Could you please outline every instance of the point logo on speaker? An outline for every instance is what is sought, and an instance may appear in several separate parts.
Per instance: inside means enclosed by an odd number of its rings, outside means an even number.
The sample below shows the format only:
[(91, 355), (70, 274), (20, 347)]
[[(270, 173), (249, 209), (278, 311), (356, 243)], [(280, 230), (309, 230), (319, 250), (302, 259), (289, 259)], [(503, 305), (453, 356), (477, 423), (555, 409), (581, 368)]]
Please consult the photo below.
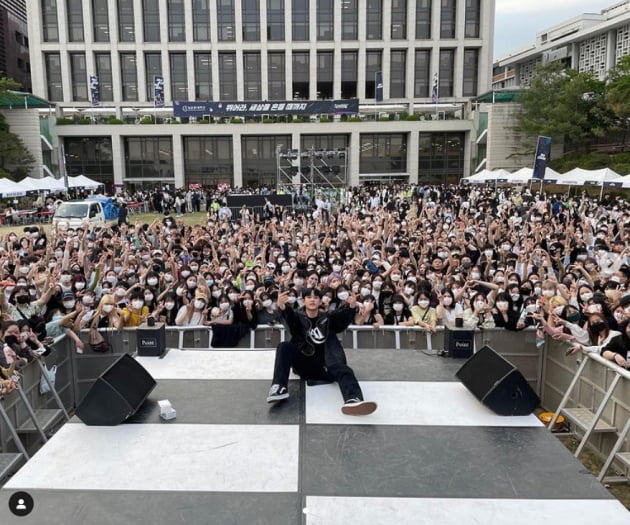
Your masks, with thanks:
[(470, 347), (470, 342), (468, 341), (455, 341), (455, 347), (458, 348), (462, 348), (466, 349)]
[(144, 346), (157, 346), (157, 340), (155, 339), (146, 339), (142, 338), (140, 341), (140, 344)]

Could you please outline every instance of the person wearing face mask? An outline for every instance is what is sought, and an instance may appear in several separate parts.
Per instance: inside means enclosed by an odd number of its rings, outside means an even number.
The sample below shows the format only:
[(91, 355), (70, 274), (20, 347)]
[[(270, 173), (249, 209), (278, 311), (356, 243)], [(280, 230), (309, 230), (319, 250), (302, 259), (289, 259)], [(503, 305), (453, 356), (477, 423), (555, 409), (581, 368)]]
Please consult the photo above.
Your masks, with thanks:
[(550, 313), (546, 319), (541, 316), (543, 330), (556, 340), (573, 343), (589, 344), (589, 335), (587, 330), (581, 326), (582, 316), (575, 306), (568, 305), (564, 299), (560, 297), (553, 297), (551, 303), (551, 309)]
[(378, 311), (376, 300), (373, 295), (369, 295), (363, 298), (363, 301), (356, 315), (355, 314), (354, 324), (359, 325), (371, 325), (375, 328), (379, 328), (384, 324), (384, 320), (382, 316)]
[[(56, 290), (56, 286), (52, 283), (45, 291), (39, 299), (33, 301), (27, 286), (16, 286), (11, 296), (10, 301), (7, 301), (4, 291), (4, 288), (0, 288), (0, 306), (3, 312), (7, 313), (12, 319), (31, 319), (35, 317), (41, 318), (44, 306), (46, 306)], [(37, 335), (43, 339), (47, 335), (43, 331), (38, 329), (33, 326)]]
[(421, 291), (417, 298), (417, 304), (411, 307), (411, 312), (413, 320), (413, 324), (418, 326), (431, 333), (435, 333), (437, 324), (437, 314), (436, 309), (430, 306), (430, 295)]
[(177, 314), (175, 322), (176, 326), (201, 326), (207, 324), (207, 316), (208, 296), (201, 290), (197, 290), (192, 300), (180, 308)]
[(129, 301), (127, 305), (122, 308), (122, 321), (124, 327), (136, 327), (145, 322), (148, 317), (150, 312), (148, 307), (145, 305), (143, 293), (139, 290), (135, 290), (130, 293)]
[(95, 310), (95, 314), (89, 324), (90, 329), (105, 328), (118, 329), (122, 327), (123, 323), (122, 318), (122, 311), (117, 306), (113, 295), (105, 294), (101, 299)]
[(602, 314), (596, 313), (588, 316), (587, 322), (587, 326), (589, 338), (589, 344), (575, 344), (570, 348), (569, 353), (574, 354), (580, 351), (593, 352), (601, 353), (602, 348), (608, 344), (613, 338), (621, 335), (621, 332), (615, 330), (611, 330), (606, 319)]
[(208, 324), (213, 325), (233, 325), (234, 315), (231, 302), (227, 294), (221, 293), (217, 300), (217, 307), (213, 308), (214, 313), (212, 313)]
[(161, 295), (158, 301), (158, 305), (155, 312), (159, 322), (163, 323), (167, 326), (176, 326), (176, 319), (179, 309), (177, 296), (172, 291), (168, 291)]
[(384, 316), (384, 325), (394, 325), (411, 326), (414, 324), (414, 320), (410, 310), (406, 304), (404, 298), (399, 294), (394, 294), (391, 298), (391, 311)]
[(512, 299), (508, 293), (499, 293), (496, 297), (494, 307), (492, 310), (492, 314), (496, 327), (503, 328), (514, 331), (518, 329), (517, 326), (520, 316), (520, 309), (514, 310), (512, 307)]
[(626, 320), (619, 326), (620, 334), (610, 339), (601, 349), (600, 354), (603, 358), (611, 361), (624, 368), (628, 368), (628, 353), (630, 350), (630, 321)]
[(463, 313), (463, 309), (460, 303), (456, 300), (455, 295), (453, 290), (448, 289), (443, 291), (441, 295), (438, 296), (439, 302), (436, 308), (437, 321), (439, 325), (448, 326), (450, 327), (455, 326), (456, 319), (461, 317)]
[(464, 327), (468, 329), (473, 329), (477, 328), (484, 329), (495, 328), (495, 323), (492, 315), (491, 308), (485, 295), (481, 292), (474, 294), (473, 300), (471, 298), (470, 306), (464, 310), (462, 317)]
[(266, 292), (264, 292), (259, 295), (259, 300), (256, 304), (256, 310), (258, 322), (260, 324), (264, 324), (273, 325), (281, 322), (281, 317), (272, 298), (272, 295)]

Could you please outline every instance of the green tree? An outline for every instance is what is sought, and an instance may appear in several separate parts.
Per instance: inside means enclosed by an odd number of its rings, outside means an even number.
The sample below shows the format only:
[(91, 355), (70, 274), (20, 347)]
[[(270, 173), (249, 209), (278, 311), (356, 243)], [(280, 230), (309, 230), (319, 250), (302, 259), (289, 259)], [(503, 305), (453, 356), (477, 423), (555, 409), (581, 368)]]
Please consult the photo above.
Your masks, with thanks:
[[(0, 113), (0, 175), (4, 177), (6, 173), (10, 178), (17, 179), (27, 176), (35, 163), (34, 157), (28, 150), (19, 136), (11, 132), (4, 114)], [(15, 90), (19, 88), (19, 84), (10, 78), (0, 77), (0, 99), (5, 100), (9, 99), (13, 96), (10, 90)]]
[(623, 135), (623, 145), (627, 142), (628, 136), (630, 133), (630, 54), (621, 59), (619, 63), (609, 71), (607, 79), (607, 88), (605, 97), (605, 101), (609, 109), (616, 116), (616, 125)]
[(556, 142), (564, 142), (566, 150), (585, 150), (597, 138), (605, 135), (609, 130), (611, 123), (610, 114), (604, 102), (605, 82), (599, 80), (591, 73), (580, 73), (571, 69), (565, 69), (560, 62), (552, 62), (538, 67), (529, 87), (520, 94), (521, 111), (518, 119), (517, 130), (533, 136), (540, 135), (549, 136)]

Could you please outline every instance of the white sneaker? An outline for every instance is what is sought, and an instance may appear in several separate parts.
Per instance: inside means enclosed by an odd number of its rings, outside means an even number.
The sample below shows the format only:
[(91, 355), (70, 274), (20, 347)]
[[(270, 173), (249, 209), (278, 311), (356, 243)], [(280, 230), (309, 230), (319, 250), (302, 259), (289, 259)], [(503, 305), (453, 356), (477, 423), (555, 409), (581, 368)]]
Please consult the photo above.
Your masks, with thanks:
[(287, 387), (277, 384), (273, 384), (270, 389), (269, 394), (267, 398), (267, 403), (271, 403), (287, 399), (289, 395)]

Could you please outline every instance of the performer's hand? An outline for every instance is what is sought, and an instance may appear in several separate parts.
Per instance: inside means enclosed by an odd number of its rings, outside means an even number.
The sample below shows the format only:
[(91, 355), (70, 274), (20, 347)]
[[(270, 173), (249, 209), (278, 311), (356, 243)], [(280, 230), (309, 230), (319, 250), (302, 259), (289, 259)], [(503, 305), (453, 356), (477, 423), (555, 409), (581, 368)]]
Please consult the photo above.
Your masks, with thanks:
[(277, 303), (277, 305), (280, 310), (284, 310), (286, 305), (288, 301), (289, 293), (289, 291), (285, 291), (278, 294)]

